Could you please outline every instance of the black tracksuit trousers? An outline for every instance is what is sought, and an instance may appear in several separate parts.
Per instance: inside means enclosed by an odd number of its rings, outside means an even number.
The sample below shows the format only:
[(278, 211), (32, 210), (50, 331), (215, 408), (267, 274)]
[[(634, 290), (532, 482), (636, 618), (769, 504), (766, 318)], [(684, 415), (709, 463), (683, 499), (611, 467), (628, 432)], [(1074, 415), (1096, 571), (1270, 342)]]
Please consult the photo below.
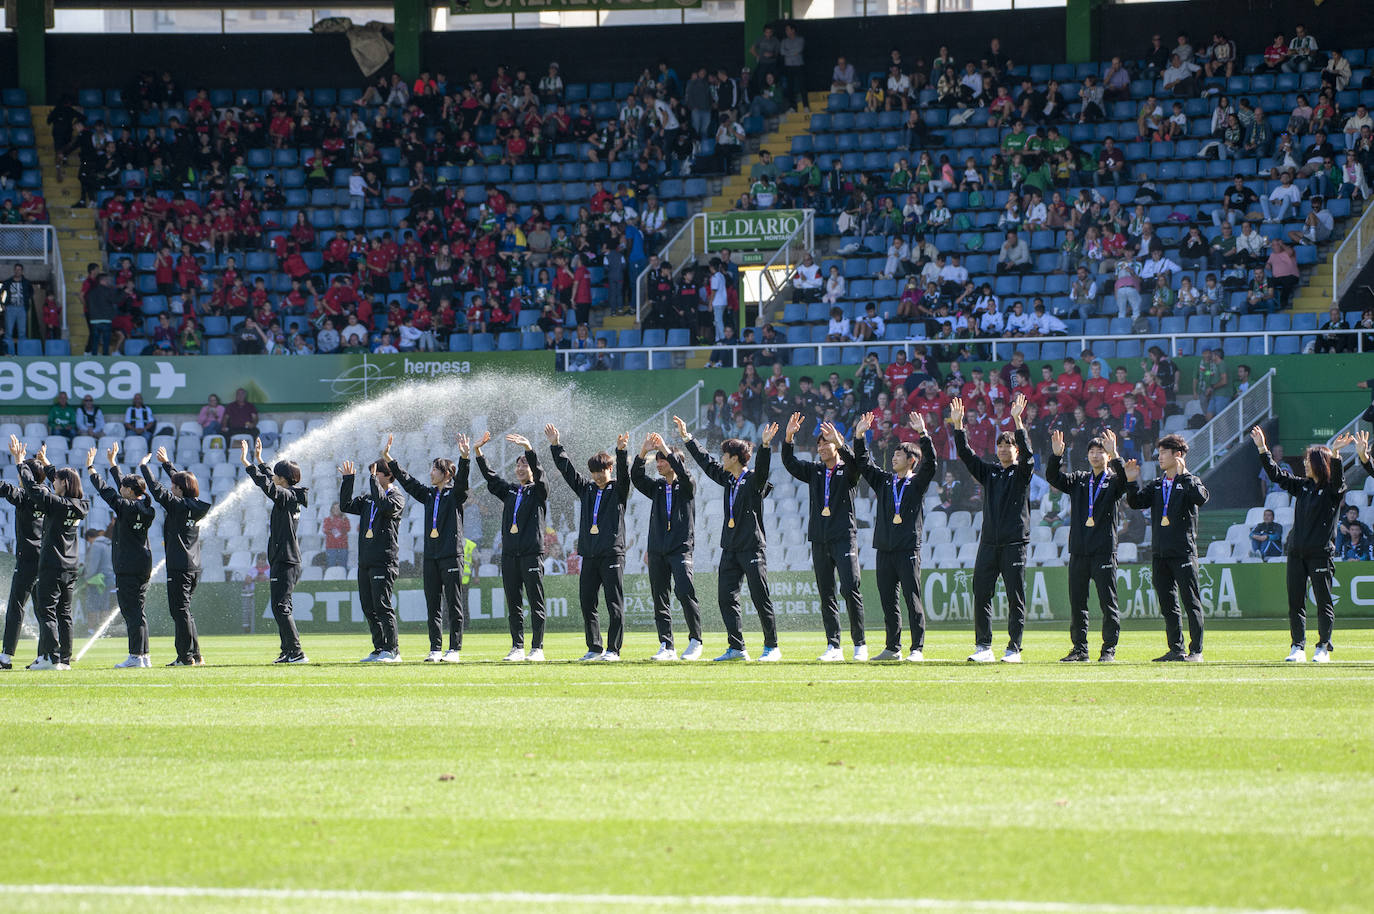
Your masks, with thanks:
[(701, 642), (701, 617), (694, 584), (692, 555), (683, 551), (666, 554), (649, 553), (648, 558), (648, 574), (654, 606), (654, 619), (659, 641), (670, 649), (674, 648), (671, 614), (671, 597), (674, 591), (682, 607), (689, 638)]
[(1187, 614), (1190, 637), (1186, 653), (1201, 653), (1203, 649), (1204, 620), (1201, 603), (1196, 558), (1155, 557), (1152, 562), (1154, 583), (1161, 613), (1165, 621), (1169, 650), (1184, 653), (1184, 643), (1182, 633), (1182, 613), (1179, 607), (1179, 597)]
[(299, 634), (292, 614), (294, 588), (301, 575), (301, 566), (297, 564), (283, 564), (270, 565), (270, 591), (271, 609), (279, 630), (279, 635), (282, 653), (288, 657), (302, 652)]
[(357, 581), (361, 608), (370, 630), (374, 651), (385, 651), (398, 652), (398, 630), (396, 609), (394, 599), (394, 586), (398, 571), (397, 566), (385, 564), (359, 565)]
[(526, 595), (530, 603), (531, 626), (531, 649), (542, 649), (546, 615), (543, 581), (542, 557), (535, 555), (502, 555), (501, 568), (509, 627), (513, 648), (524, 648), (524, 629), (523, 600)]
[(1027, 546), (1023, 543), (997, 546), (980, 543), (974, 567), (974, 601), (975, 643), (980, 646), (992, 646), (992, 602), (999, 575), (1005, 584), (1008, 606), (1008, 650), (1020, 652), (1025, 620), (1025, 595), (1024, 574)]
[[(623, 645), (624, 627), (623, 556), (604, 555), (583, 558), (579, 579), (579, 600), (584, 623), (584, 633), (588, 651), (600, 653), (604, 650), (619, 654)], [(607, 637), (603, 645), (598, 615), (598, 592), (604, 592), (608, 617)]]
[(37, 596), (36, 589), (38, 573), (36, 561), (19, 561), (13, 573), (4, 623), (2, 653), (13, 657), (17, 647), (26, 601), (32, 600), (36, 611), (37, 605)]
[(1102, 645), (1104, 649), (1116, 647), (1119, 639), (1120, 619), (1117, 602), (1116, 579), (1117, 566), (1115, 556), (1109, 552), (1093, 554), (1070, 554), (1068, 568), (1068, 585), (1071, 615), (1070, 632), (1072, 645), (1076, 650), (1087, 651), (1089, 623), (1089, 584), (1095, 584), (1103, 617), (1102, 632)]
[(1306, 591), (1309, 580), (1317, 609), (1319, 630), (1318, 646), (1332, 651), (1331, 639), (1335, 616), (1332, 590), (1334, 571), (1332, 556), (1326, 552), (1312, 555), (1289, 555), (1287, 561), (1287, 585), (1289, 609), (1291, 644), (1300, 647), (1306, 647)]
[(175, 646), (177, 657), (183, 661), (201, 659), (196, 625), (190, 608), (193, 595), (197, 587), (200, 576), (199, 572), (181, 570), (183, 571), (168, 571), (167, 591), (168, 595), (169, 613), (173, 621), (175, 630)]
[(146, 612), (146, 593), (148, 585), (148, 577), (136, 574), (115, 574), (117, 601), (121, 615), (126, 626), (129, 654), (137, 656), (149, 653), (148, 626)]
[(911, 650), (923, 650), (926, 626), (923, 603), (920, 587), (920, 552), (894, 551), (878, 551), (876, 566), (877, 585), (885, 624), (887, 650), (897, 652), (901, 646), (902, 619), (898, 602), (899, 591), (904, 601), (911, 632)]
[(828, 646), (838, 648), (842, 642), (836, 585), (836, 575), (848, 614), (852, 641), (855, 646), (866, 644), (862, 599), (859, 584), (859, 572), (856, 546), (842, 541), (813, 543), (813, 565), (820, 599), (822, 619)]
[(443, 646), (443, 634), (446, 618), (449, 628), (449, 649), (461, 650), (463, 628), (466, 610), (466, 589), (462, 582), (462, 559), (457, 556), (443, 557), (426, 557), (423, 562), (422, 571), (427, 610), (427, 622), (430, 651), (440, 651)]
[(724, 550), (721, 556), (718, 579), (718, 598), (722, 619), (727, 630), (727, 642), (731, 649), (744, 650), (743, 618), (739, 597), (742, 582), (747, 579), (751, 597), (762, 626), (765, 648), (777, 646), (776, 620), (767, 582), (767, 566), (763, 552)]

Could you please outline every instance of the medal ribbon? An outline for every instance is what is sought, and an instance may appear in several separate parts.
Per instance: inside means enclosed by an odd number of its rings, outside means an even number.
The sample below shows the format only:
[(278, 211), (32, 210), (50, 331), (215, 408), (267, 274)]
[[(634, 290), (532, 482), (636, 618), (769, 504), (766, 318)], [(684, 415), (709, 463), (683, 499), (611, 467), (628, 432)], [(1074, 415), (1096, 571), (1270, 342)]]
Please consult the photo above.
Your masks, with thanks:
[(674, 484), (666, 484), (664, 489), (665, 501), (665, 512), (667, 525), (667, 529), (671, 529), (671, 521), (673, 492)]
[(438, 512), (443, 490), (440, 488), (435, 490), (434, 503), (432, 514), (432, 530), (437, 531), (438, 527)]
[(515, 502), (512, 514), (512, 524), (517, 521), (518, 514), (525, 492), (525, 487), (521, 486), (517, 490)]
[(1163, 505), (1162, 517), (1167, 518), (1169, 504), (1175, 483), (1166, 476), (1161, 477), (1161, 489)]
[(735, 519), (735, 504), (739, 487), (747, 476), (750, 471), (744, 471), (735, 479), (730, 488), (728, 502), (731, 522)]
[(1102, 488), (1104, 487), (1107, 480), (1107, 475), (1104, 471), (1099, 477), (1094, 477), (1090, 475), (1090, 494), (1088, 510), (1089, 519), (1093, 516), (1094, 506)]
[(591, 521), (591, 527), (598, 527), (599, 511), (601, 502), (605, 489), (597, 489), (595, 503), (593, 509), (593, 515)]
[[(894, 477), (892, 485), (894, 504), (894, 513), (900, 514), (901, 506), (901, 502), (906, 488), (910, 481), (910, 477)], [(898, 483), (900, 479), (901, 485), (899, 490)]]
[(831, 481), (834, 470), (828, 466), (825, 471), (824, 486), (824, 508), (829, 509), (830, 497)]

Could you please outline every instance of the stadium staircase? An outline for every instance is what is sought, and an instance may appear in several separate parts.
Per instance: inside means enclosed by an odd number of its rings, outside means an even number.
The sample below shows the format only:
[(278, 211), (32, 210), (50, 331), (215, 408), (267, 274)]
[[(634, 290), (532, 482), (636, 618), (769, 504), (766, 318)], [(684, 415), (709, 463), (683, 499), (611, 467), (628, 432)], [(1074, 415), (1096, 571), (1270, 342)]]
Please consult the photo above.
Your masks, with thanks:
[[(63, 301), (67, 311), (69, 345), (73, 353), (85, 352), (88, 335), (83, 309), (79, 307), (81, 286), (86, 275), (86, 264), (103, 262), (95, 208), (73, 208), (80, 196), (75, 163), (70, 162), (61, 180), (57, 171), (57, 153), (49, 130), (41, 128), (35, 131), (36, 149), (42, 174), (43, 190), (49, 211), (51, 223), (57, 232), (62, 255), (65, 284)], [(34, 125), (44, 125), (52, 106), (30, 106)]]
[[(811, 112), (794, 110), (782, 115), (774, 129), (760, 138), (758, 149), (768, 149), (775, 158), (791, 149), (793, 137), (809, 133)], [(741, 194), (748, 192), (751, 186), (750, 171), (759, 160), (758, 151), (742, 156), (739, 173), (727, 177), (719, 193), (703, 207), (706, 212), (719, 213), (729, 211)], [(824, 110), (828, 96), (827, 92), (813, 92), (808, 94), (809, 104), (813, 110)]]
[[(1343, 232), (1338, 236), (1333, 234), (1332, 238), (1318, 246), (1319, 260), (1310, 269), (1306, 276), (1305, 284), (1294, 297), (1292, 308), (1294, 312), (1313, 312), (1325, 314), (1333, 304), (1333, 258), (1345, 236)], [(1347, 221), (1347, 226), (1353, 226), (1358, 222), (1367, 205), (1367, 201), (1352, 201), (1351, 217)]]

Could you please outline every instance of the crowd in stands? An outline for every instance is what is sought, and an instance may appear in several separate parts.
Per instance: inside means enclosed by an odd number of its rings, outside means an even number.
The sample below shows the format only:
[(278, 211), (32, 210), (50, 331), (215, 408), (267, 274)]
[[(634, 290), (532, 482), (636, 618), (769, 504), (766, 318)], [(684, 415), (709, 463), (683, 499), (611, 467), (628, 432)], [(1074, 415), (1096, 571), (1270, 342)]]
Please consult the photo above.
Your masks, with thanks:
[(270, 91), (261, 100), (202, 88), (186, 94), (170, 73), (146, 74), (120, 95), (120, 108), (86, 110), (66, 98), (49, 118), (62, 161), (76, 161), (83, 205), (96, 206), (110, 266), (91, 265), (82, 304), (94, 325), (92, 352), (147, 350), (161, 353), (387, 351), (450, 348), (453, 336), (589, 324), (593, 305), (618, 312), (629, 308), (630, 280), (662, 242), (670, 220), (686, 217), (685, 199), (707, 195), (705, 181), (680, 176), (713, 172), (732, 161), (745, 133), (739, 122), (751, 104), (749, 81), (700, 69), (681, 77), (665, 63), (625, 84), (565, 84), (556, 62), (541, 76), (502, 67), (487, 81), (474, 71), (462, 82), (426, 72), (411, 85), (394, 76), (360, 92)]
[[(174, 434), (170, 426), (159, 422), (151, 407), (146, 405), (141, 393), (135, 394), (128, 406), (108, 422), (104, 411), (88, 393), (79, 404), (73, 404), (67, 392), (61, 391), (47, 413), (46, 427), (48, 437), (62, 437), (70, 446), (78, 436), (97, 440), (107, 437), (124, 438), (137, 435), (149, 443), (158, 434)], [(202, 437), (219, 436), (227, 440), (237, 436), (259, 437), (260, 432), (257, 406), (249, 400), (247, 390), (239, 387), (231, 403), (223, 404), (217, 395), (211, 394), (198, 412), (195, 421)], [(274, 437), (269, 431), (266, 443), (275, 444)]]

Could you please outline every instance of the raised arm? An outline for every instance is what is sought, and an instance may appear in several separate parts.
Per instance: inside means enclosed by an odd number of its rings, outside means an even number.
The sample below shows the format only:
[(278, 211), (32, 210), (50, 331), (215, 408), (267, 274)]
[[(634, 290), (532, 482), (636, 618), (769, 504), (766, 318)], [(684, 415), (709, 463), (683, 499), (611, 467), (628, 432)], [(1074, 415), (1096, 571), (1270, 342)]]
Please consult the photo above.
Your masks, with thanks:
[(171, 507), (177, 500), (169, 491), (159, 483), (145, 461), (145, 463), (140, 464), (139, 469), (151, 494), (155, 501), (166, 509)]
[(719, 485), (726, 486), (731, 482), (732, 478), (728, 472), (713, 458), (702, 449), (695, 438), (688, 436), (685, 440), (686, 449), (707, 476)]
[(800, 412), (794, 412), (789, 418), (784, 435), (782, 454), (783, 465), (790, 475), (801, 481), (808, 481), (814, 473), (814, 464), (809, 461), (803, 461), (796, 458), (793, 441), (802, 424), (802, 416)]
[(645, 470), (646, 456), (642, 453), (636, 456), (631, 466), (630, 476), (633, 486), (642, 494), (652, 499), (655, 495), (655, 487), (649, 479)]
[(631, 483), (628, 465), (628, 434), (622, 434), (618, 437), (615, 455), (616, 463), (616, 475), (614, 485), (615, 491), (622, 504), (627, 500)]
[(934, 479), (938, 469), (936, 454), (933, 441), (922, 425), (921, 435), (918, 443), (921, 451), (922, 461), (915, 475), (916, 483), (919, 489), (924, 491)]
[(567, 456), (565, 448), (558, 441), (556, 429), (551, 439), (550, 448), (554, 464), (557, 469), (574, 493), (580, 497), (593, 488), (593, 483), (587, 478), (580, 474)]
[[(761, 495), (766, 493), (769, 487), (769, 478), (771, 470), (771, 449), (766, 442), (759, 450), (755, 462), (755, 471), (750, 475), (749, 485)], [(777, 425), (773, 425), (774, 431)]]
[(469, 440), (466, 435), (459, 434), (456, 441), (459, 451), (459, 458), (453, 483), (454, 495), (460, 504), (466, 502), (469, 493), (470, 463), (470, 456), (471, 450)]
[(366, 501), (361, 497), (354, 497), (355, 469), (351, 462), (345, 461), (339, 468), (341, 475), (339, 498), (339, 504), (342, 512), (361, 516)]
[(1129, 507), (1140, 510), (1151, 509), (1153, 498), (1152, 487), (1142, 486), (1139, 479), (1139, 463), (1132, 459), (1124, 464), (1126, 480), (1126, 499)]

